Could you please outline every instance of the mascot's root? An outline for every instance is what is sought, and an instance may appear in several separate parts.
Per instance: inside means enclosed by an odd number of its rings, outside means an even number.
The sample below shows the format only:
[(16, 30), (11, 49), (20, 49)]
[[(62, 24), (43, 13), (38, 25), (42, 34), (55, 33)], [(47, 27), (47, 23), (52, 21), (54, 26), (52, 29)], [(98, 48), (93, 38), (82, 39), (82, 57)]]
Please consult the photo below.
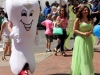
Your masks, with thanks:
[(28, 72), (29, 68), (29, 64), (27, 62), (24, 67), (20, 73), (17, 75), (29, 75)]

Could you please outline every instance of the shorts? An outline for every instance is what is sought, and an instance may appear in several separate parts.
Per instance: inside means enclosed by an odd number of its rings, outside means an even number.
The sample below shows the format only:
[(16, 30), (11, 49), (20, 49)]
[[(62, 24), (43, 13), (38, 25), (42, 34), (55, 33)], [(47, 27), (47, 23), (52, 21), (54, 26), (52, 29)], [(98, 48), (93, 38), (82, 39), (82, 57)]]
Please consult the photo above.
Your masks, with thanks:
[(11, 42), (11, 40), (9, 36), (3, 36), (3, 41), (6, 42)]
[(9, 36), (6, 36), (2, 35), (3, 41), (3, 48), (5, 48), (5, 42), (10, 42), (11, 44), (11, 40)]
[(53, 35), (48, 35), (46, 34), (45, 36), (47, 41), (49, 42), (53, 42)]

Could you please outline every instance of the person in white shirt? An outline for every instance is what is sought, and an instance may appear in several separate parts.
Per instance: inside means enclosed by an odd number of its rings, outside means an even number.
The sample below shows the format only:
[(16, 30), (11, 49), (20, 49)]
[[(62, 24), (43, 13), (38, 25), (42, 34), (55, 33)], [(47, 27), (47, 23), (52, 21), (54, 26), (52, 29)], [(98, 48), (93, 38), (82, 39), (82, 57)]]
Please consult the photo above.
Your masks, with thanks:
[(1, 28), (0, 39), (0, 41), (2, 37), (3, 43), (3, 44), (6, 46), (2, 48), (4, 48), (3, 57), (2, 55), (2, 60), (3, 60), (7, 61), (5, 57), (5, 55), (9, 49), (11, 55), (11, 40), (9, 36), (10, 33), (8, 29), (8, 21), (9, 23), (7, 14), (5, 14), (5, 17), (8, 19), (6, 20), (2, 23)]

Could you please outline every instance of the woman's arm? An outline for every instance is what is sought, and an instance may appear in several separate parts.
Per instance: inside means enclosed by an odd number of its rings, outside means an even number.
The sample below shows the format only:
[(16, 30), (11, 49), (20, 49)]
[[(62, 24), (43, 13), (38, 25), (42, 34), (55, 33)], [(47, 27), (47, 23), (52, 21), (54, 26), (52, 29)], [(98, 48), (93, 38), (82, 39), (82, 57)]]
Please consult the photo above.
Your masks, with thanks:
[(12, 22), (9, 22), (8, 25), (8, 29), (11, 33), (12, 29), (12, 25), (13, 27)]
[(81, 35), (86, 36), (90, 36), (91, 32), (82, 32), (78, 30), (79, 24), (79, 19), (77, 18), (74, 23), (73, 30), (75, 33)]
[(61, 24), (64, 20), (65, 19), (58, 20), (60, 19), (59, 16), (58, 16), (56, 20), (58, 26), (62, 25)]

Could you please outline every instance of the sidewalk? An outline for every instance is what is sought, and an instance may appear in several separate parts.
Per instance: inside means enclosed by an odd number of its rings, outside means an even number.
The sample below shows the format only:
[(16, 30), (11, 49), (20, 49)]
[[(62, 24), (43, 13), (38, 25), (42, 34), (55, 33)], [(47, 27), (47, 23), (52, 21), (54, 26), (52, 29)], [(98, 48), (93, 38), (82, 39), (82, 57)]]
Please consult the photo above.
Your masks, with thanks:
[[(71, 60), (72, 56), (72, 51), (68, 51), (65, 53), (69, 56), (65, 57), (61, 56), (61, 54), (58, 54), (58, 56), (55, 56), (55, 55), (51, 53), (50, 56), (48, 53), (49, 57), (48, 55), (43, 61), (41, 59), (41, 62), (37, 62), (36, 67), (36, 69), (33, 75), (69, 75), (70, 73)], [(94, 53), (94, 59), (93, 64), (94, 62), (94, 67), (95, 75), (100, 75), (100, 61), (99, 63), (100, 57), (99, 59), (100, 55), (100, 50), (98, 49), (96, 49)], [(13, 75), (11, 71), (9, 66), (4, 66), (0, 67), (0, 75)], [(45, 55), (47, 53), (44, 53), (44, 57)], [(41, 57), (41, 56), (42, 55), (38, 56)]]

